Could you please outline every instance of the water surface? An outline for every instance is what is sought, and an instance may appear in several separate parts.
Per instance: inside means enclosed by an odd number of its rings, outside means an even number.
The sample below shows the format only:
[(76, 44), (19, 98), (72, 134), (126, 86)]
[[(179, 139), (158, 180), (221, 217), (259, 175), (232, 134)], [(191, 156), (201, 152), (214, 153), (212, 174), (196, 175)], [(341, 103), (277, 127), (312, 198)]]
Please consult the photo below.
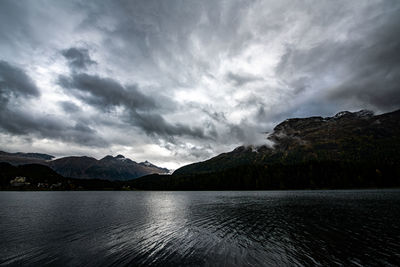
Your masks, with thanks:
[(283, 191), (241, 192), (84, 192), (0, 192), (0, 265), (30, 265), (83, 266), (137, 265), (174, 266), (184, 265), (197, 266), (222, 265), (226, 266), (317, 265), (353, 265), (400, 266), (400, 190), (357, 190), (353, 191)]

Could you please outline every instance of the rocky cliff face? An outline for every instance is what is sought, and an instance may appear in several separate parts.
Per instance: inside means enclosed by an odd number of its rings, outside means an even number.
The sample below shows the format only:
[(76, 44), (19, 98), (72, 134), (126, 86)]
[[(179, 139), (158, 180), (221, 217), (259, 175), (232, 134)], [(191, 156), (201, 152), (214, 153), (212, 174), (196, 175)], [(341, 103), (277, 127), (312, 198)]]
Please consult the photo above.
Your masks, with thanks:
[(269, 139), (273, 141), (276, 145), (275, 149), (286, 149), (288, 145), (304, 145), (319, 142), (330, 142), (353, 134), (357, 134), (357, 131), (367, 128), (368, 125), (379, 119), (375, 118), (373, 112), (366, 110), (360, 110), (362, 111), (352, 113), (347, 111), (340, 112), (332, 117), (319, 117), (299, 118), (289, 119), (277, 125)]

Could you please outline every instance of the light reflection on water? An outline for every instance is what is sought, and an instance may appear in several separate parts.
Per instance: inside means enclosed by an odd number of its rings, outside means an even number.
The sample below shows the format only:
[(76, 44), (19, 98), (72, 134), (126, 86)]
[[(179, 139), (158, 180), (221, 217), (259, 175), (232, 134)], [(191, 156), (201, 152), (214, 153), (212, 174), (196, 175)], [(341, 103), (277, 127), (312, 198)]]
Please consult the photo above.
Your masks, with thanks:
[(400, 265), (400, 190), (366, 191), (316, 191), (230, 192), (0, 192), (0, 265), (46, 265), (68, 266), (153, 265), (188, 265), (192, 266), (217, 265), (233, 266), (310, 265)]

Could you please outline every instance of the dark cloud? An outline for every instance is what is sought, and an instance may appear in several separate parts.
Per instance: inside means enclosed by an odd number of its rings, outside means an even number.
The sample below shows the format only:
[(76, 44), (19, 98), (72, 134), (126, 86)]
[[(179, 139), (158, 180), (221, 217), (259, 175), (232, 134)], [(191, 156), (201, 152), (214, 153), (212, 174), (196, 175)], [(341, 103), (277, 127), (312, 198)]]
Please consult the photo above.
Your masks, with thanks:
[[(168, 82), (185, 86), (190, 85), (199, 78), (199, 72), (208, 71), (209, 67), (208, 58), (200, 58), (192, 51), (194, 39), (198, 40), (202, 50), (210, 55), (216, 52), (215, 48), (223, 50), (233, 55), (239, 51), (253, 35), (248, 32), (239, 32), (240, 16), (246, 13), (246, 8), (251, 6), (251, 2), (236, 1), (222, 2), (209, 0), (200, 2), (192, 1), (174, 1), (161, 3), (157, 1), (123, 1), (104, 1), (99, 4), (94, 4), (89, 1), (79, 3), (78, 8), (84, 9), (87, 13), (86, 18), (80, 26), (85, 29), (100, 31), (104, 39), (104, 44), (110, 54), (108, 59), (119, 66), (129, 69), (135, 63), (136, 71), (144, 72), (144, 75), (160, 75), (168, 77)], [(113, 22), (110, 26), (103, 22), (109, 19)], [(164, 64), (170, 71), (165, 69)]]
[(0, 60), (0, 102), (3, 107), (8, 102), (11, 97), (36, 97), (40, 96), (40, 92), (30, 77), (21, 69), (8, 63), (8, 62)]
[(155, 112), (162, 106), (153, 99), (141, 93), (136, 85), (132, 85), (124, 86), (115, 80), (108, 78), (103, 78), (96, 75), (92, 75), (81, 73), (80, 74), (74, 73), (71, 77), (59, 76), (59, 84), (66, 90), (87, 103), (101, 110), (106, 111), (119, 107), (125, 108), (127, 113), (126, 122), (140, 128), (148, 135), (175, 136), (181, 136), (185, 135), (200, 138), (206, 138), (202, 129), (198, 127), (189, 127), (179, 123), (172, 124), (166, 121), (161, 115)]
[(90, 65), (97, 64), (97, 62), (92, 60), (90, 57), (88, 49), (82, 48), (77, 48), (73, 47), (62, 51), (62, 55), (67, 59), (69, 64), (71, 68), (76, 69), (83, 69), (83, 70), (87, 69)]
[(25, 112), (12, 107), (5, 107), (0, 114), (0, 128), (4, 131), (13, 135), (30, 136), (38, 138), (46, 138), (79, 144), (81, 145), (88, 146), (104, 147), (110, 144), (98, 135), (97, 131), (92, 128), (88, 125), (80, 122), (71, 125), (54, 116), (45, 115), (41, 113), (37, 113)]
[(60, 105), (63, 110), (67, 113), (72, 114), (70, 113), (75, 113), (81, 110), (77, 105), (72, 102), (68, 101), (63, 101), (59, 102)]
[(233, 82), (234, 85), (239, 87), (248, 83), (249, 83), (262, 80), (262, 78), (254, 75), (248, 74), (241, 74), (230, 72), (228, 72), (226, 76), (226, 79), (231, 82)]
[(179, 136), (183, 136), (185, 135), (197, 138), (207, 138), (203, 131), (200, 127), (189, 127), (179, 123), (172, 124), (166, 121), (161, 115), (153, 113), (141, 113), (131, 112), (131, 118), (130, 116), (131, 121), (134, 125), (138, 126), (146, 132), (146, 133), (151, 135), (154, 134), (165, 136), (172, 136), (170, 137)]
[(93, 105), (101, 109), (107, 109), (119, 106), (123, 106), (131, 110), (147, 110), (156, 108), (156, 104), (154, 100), (140, 92), (136, 85), (123, 86), (117, 81), (110, 78), (105, 78), (95, 75), (91, 75), (83, 73), (74, 73), (71, 77), (63, 76), (59, 77), (58, 81), (61, 86), (77, 97), (91, 105)]
[[(30, 105), (29, 100), (33, 98), (37, 99), (40, 95), (40, 90), (29, 76), (23, 70), (4, 61), (0, 61), (0, 129), (5, 132), (15, 135), (32, 136), (43, 138), (48, 138), (81, 144), (91, 146), (104, 146), (108, 143), (98, 136), (95, 130), (84, 124), (80, 123), (73, 125), (69, 125), (53, 116), (45, 115), (40, 112), (25, 112), (22, 108)], [(71, 108), (71, 104), (64, 103), (65, 108), (67, 104)]]

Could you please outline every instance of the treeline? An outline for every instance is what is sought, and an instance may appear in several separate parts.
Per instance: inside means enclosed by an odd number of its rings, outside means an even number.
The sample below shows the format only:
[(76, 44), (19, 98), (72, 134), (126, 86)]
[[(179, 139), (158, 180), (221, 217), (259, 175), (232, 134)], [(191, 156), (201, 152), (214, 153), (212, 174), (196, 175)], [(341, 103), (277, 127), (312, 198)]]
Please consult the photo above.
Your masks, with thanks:
[(130, 181), (129, 185), (133, 188), (144, 190), (275, 190), (298, 189), (329, 189), (362, 188), (375, 188), (396, 187), (400, 187), (400, 165), (386, 164), (382, 164), (376, 165), (369, 162), (360, 163), (325, 161), (324, 162), (315, 161), (306, 163), (294, 164), (250, 165), (244, 165), (218, 172), (193, 174), (176, 174), (168, 176), (164, 175), (151, 175), (143, 177)]

